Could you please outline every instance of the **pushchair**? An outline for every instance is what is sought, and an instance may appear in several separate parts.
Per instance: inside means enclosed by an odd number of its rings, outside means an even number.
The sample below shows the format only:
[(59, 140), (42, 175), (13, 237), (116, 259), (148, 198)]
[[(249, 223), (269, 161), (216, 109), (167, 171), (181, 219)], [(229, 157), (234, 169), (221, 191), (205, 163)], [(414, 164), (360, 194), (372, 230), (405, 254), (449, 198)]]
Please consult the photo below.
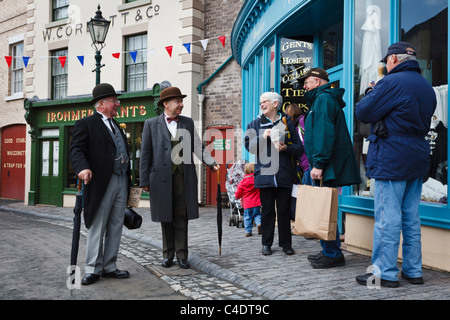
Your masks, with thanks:
[(228, 218), (229, 226), (244, 227), (244, 221), (243, 216), (244, 210), (241, 204), (241, 199), (236, 199), (235, 192), (239, 183), (243, 178), (245, 174), (244, 167), (247, 162), (246, 160), (240, 159), (228, 168), (228, 164), (232, 161), (227, 162), (226, 184), (225, 185), (227, 193), (229, 199), (230, 211), (230, 215)]

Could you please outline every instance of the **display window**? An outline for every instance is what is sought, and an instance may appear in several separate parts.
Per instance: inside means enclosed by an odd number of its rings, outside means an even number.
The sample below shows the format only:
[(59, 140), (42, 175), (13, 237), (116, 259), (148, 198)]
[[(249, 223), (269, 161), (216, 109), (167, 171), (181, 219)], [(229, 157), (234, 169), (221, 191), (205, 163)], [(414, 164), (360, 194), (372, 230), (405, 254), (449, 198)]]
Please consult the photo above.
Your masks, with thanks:
[[(374, 0), (369, 2), (355, 1), (355, 22), (354, 37), (355, 41), (354, 56), (355, 68), (354, 99), (355, 105), (361, 100), (371, 81), (378, 82), (386, 73), (384, 64), (380, 63), (390, 43), (398, 41), (405, 41), (411, 43), (417, 52), (417, 60), (421, 68), (422, 75), (433, 87), (436, 93), (437, 105), (435, 113), (430, 121), (431, 129), (426, 138), (430, 144), (430, 166), (424, 180), (422, 195), (422, 201), (436, 203), (447, 204), (447, 175), (448, 92), (448, 0), (440, 0), (426, 2), (415, 0), (400, 0), (399, 5), (399, 12), (398, 27), (399, 32), (398, 39), (390, 39), (392, 29), (390, 4), (390, 0)], [(362, 183), (353, 189), (354, 195), (373, 197), (373, 182), (365, 176), (365, 162), (369, 143), (366, 139), (370, 129), (369, 125), (361, 123), (354, 116), (354, 143), (361, 174)]]

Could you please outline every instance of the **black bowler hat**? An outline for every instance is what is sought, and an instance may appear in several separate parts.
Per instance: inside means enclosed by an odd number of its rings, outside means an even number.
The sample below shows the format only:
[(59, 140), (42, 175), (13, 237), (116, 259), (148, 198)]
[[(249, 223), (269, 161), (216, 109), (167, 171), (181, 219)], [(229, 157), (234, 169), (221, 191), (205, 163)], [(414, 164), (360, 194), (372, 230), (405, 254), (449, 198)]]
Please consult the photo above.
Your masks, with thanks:
[(179, 88), (175, 87), (170, 87), (161, 91), (160, 95), (160, 99), (157, 104), (159, 105), (157, 106), (163, 106), (163, 102), (170, 99), (174, 98), (178, 98), (178, 97), (182, 98), (182, 99), (186, 97), (187, 95), (182, 94)]
[(107, 83), (100, 83), (94, 88), (92, 92), (93, 98), (90, 103), (93, 104), (97, 102), (97, 101), (107, 97), (114, 96), (118, 96), (122, 95), (116, 92), (113, 87), (113, 86)]
[(416, 52), (414, 48), (410, 43), (406, 42), (398, 42), (389, 46), (387, 53), (383, 59), (380, 61), (386, 63), (387, 61), (388, 56), (395, 54), (406, 54), (416, 56)]

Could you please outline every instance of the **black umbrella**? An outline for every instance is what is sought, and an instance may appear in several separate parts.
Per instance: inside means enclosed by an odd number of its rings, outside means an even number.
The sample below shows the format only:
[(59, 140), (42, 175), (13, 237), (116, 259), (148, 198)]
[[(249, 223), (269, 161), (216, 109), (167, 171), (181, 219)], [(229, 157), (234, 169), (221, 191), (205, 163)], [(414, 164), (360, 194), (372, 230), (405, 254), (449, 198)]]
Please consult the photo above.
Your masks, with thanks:
[(76, 196), (76, 200), (74, 210), (74, 220), (73, 218), (74, 224), (72, 241), (71, 258), (71, 266), (75, 266), (77, 264), (77, 260), (79, 244), (80, 233), (81, 219), (81, 215), (83, 208), (83, 199), (82, 184), (82, 180), (78, 180), (78, 193)]
[(217, 221), (218, 235), (219, 251), (219, 255), (221, 255), (222, 234), (222, 201), (220, 183), (220, 177), (219, 170), (217, 170), (217, 179), (218, 183), (217, 190)]

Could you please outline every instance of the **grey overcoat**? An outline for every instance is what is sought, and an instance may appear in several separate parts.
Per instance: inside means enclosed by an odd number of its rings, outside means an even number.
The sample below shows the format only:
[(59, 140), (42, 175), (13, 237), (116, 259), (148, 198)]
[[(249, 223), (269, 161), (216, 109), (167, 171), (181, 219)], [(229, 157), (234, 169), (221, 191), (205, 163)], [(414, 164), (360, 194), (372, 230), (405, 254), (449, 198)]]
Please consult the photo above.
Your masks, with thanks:
[[(155, 222), (168, 222), (172, 221), (172, 159), (177, 153), (176, 147), (172, 153), (171, 135), (164, 120), (164, 114), (159, 116), (145, 121), (142, 136), (140, 167), (140, 183), (141, 187), (149, 186), (151, 219)], [(184, 178), (186, 197), (187, 216), (189, 220), (199, 218), (198, 205), (197, 176), (193, 157), (193, 153), (206, 164), (211, 167), (216, 163), (203, 146), (195, 129), (193, 119), (179, 115), (177, 131), (177, 137), (183, 150), (184, 174)]]

